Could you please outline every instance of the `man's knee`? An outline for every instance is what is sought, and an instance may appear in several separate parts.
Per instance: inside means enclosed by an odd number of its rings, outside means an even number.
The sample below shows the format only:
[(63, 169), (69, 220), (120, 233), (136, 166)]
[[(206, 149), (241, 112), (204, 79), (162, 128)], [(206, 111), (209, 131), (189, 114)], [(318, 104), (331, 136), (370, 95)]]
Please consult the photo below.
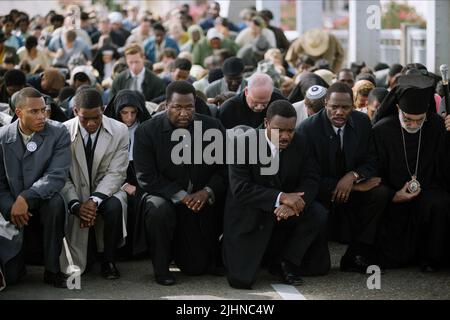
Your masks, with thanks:
[(60, 194), (55, 194), (51, 199), (47, 200), (47, 204), (41, 207), (42, 216), (42, 220), (44, 224), (51, 223), (63, 223), (65, 219), (66, 213), (66, 209), (65, 204), (63, 199)]
[(103, 215), (103, 218), (107, 221), (111, 220), (112, 221), (116, 221), (121, 219), (122, 213), (122, 205), (120, 201), (120, 200), (113, 196), (107, 199), (106, 199), (104, 203), (101, 203), (100, 208), (99, 208)]
[(312, 202), (308, 209), (310, 218), (313, 221), (319, 226), (325, 226), (327, 225), (328, 215), (328, 211), (323, 205), (316, 201)]
[(152, 224), (158, 224), (162, 223), (171, 222), (176, 218), (176, 214), (175, 210), (171, 204), (165, 199), (160, 197), (152, 196), (147, 196), (144, 202), (144, 213), (146, 221), (151, 221)]
[(385, 186), (380, 184), (380, 185), (368, 191), (369, 197), (369, 198), (372, 202), (383, 203), (387, 203), (389, 200), (389, 195), (390, 193), (389, 189)]

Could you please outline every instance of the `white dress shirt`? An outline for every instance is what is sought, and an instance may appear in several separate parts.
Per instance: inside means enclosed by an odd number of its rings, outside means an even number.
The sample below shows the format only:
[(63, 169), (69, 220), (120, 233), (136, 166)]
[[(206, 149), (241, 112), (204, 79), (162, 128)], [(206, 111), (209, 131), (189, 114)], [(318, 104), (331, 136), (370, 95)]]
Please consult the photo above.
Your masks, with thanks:
[(142, 93), (142, 86), (145, 76), (145, 67), (144, 67), (139, 74), (135, 75), (130, 69), (130, 74), (132, 78), (132, 84), (130, 88), (128, 88), (132, 90), (134, 89), (133, 87), (134, 77), (137, 77), (137, 90)]

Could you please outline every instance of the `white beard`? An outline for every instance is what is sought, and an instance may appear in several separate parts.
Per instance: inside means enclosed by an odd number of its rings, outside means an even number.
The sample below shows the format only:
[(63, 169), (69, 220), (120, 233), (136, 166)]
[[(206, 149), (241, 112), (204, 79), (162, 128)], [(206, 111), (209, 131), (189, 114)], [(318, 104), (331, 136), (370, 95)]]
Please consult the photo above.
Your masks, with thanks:
[(414, 134), (420, 131), (423, 125), (423, 122), (422, 125), (414, 129), (408, 128), (405, 124), (402, 116), (399, 111), (399, 120), (402, 128), (406, 131), (411, 134)]

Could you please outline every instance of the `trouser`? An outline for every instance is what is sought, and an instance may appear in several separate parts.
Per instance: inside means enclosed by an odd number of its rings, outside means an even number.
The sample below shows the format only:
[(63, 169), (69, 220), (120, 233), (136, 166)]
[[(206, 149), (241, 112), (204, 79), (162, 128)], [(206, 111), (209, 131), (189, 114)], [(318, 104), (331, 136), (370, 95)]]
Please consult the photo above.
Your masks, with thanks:
[(122, 206), (120, 200), (113, 196), (101, 202), (98, 210), (98, 214), (100, 214), (104, 221), (104, 228), (103, 235), (104, 249), (103, 260), (106, 262), (115, 262), (115, 255), (116, 249), (122, 237)]
[[(62, 248), (64, 234), (65, 220), (65, 205), (63, 199), (59, 194), (55, 194), (50, 200), (39, 200), (33, 201), (33, 207), (29, 209), (32, 216), (29, 221), (30, 226), (38, 223), (43, 229), (43, 244), (44, 262), (45, 270), (57, 274), (60, 270), (59, 258)], [(25, 263), (23, 247), (17, 255), (3, 265), (3, 272), (7, 283), (10, 284), (16, 283), (25, 272)], [(24, 232), (26, 233), (28, 226), (26, 226)], [(29, 241), (34, 239), (26, 239)]]
[(298, 272), (303, 275), (308, 275), (313, 276), (326, 274), (329, 270), (331, 265), (327, 239), (327, 218), (328, 212), (322, 205), (317, 202), (313, 202), (306, 210), (297, 217), (293, 217), (276, 223), (264, 255), (263, 264), (279, 264), (282, 260), (286, 260), (299, 267)]
[(218, 241), (218, 236), (214, 227), (215, 219), (213, 208), (205, 207), (198, 213), (193, 212), (183, 205), (176, 205), (162, 198), (149, 195), (144, 200), (142, 209), (144, 213), (146, 237), (154, 269), (154, 274), (159, 276), (168, 274), (170, 262), (174, 259), (177, 265), (183, 273), (190, 275), (201, 275), (207, 272), (213, 261), (215, 248)]
[[(381, 185), (366, 192), (352, 192), (347, 203), (337, 205), (332, 207), (330, 213), (331, 214), (329, 227), (334, 228), (338, 228), (346, 221), (349, 229), (347, 235), (342, 236), (348, 239), (349, 246), (345, 254), (351, 256), (360, 255), (369, 256), (375, 259), (375, 246), (381, 218), (386, 207), (389, 201), (389, 194), (388, 189)], [(336, 230), (331, 230), (331, 233), (336, 233)]]

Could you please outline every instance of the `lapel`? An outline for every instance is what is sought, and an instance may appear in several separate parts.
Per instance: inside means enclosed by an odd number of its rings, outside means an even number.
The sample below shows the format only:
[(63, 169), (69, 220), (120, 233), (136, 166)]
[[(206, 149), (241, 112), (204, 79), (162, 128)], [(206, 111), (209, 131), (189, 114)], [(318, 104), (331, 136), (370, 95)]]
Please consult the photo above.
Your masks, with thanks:
[(109, 145), (113, 135), (110, 120), (106, 116), (102, 116), (103, 120), (102, 121), (102, 125), (98, 133), (97, 145), (94, 151), (94, 155), (92, 167), (92, 181), (94, 181), (97, 174), (98, 168), (104, 156)]
[[(36, 132), (31, 139), (30, 142), (32, 141), (36, 143), (37, 147), (37, 151), (39, 148), (42, 144), (44, 140), (44, 137), (48, 134), (45, 128), (42, 132)], [(25, 146), (25, 152), (23, 158), (25, 159), (34, 152), (29, 152)]]
[(7, 137), (5, 141), (6, 146), (8, 146), (8, 149), (16, 156), (19, 161), (22, 161), (24, 154), (24, 150), (22, 142), (18, 138), (18, 121), (20, 120), (17, 120), (7, 128)]
[[(271, 182), (272, 183), (274, 187), (281, 188), (282, 184), (281, 173), (282, 162), (280, 157), (281, 153), (279, 153), (274, 157), (278, 158), (279, 163), (278, 164), (278, 170), (276, 174), (270, 176)], [(264, 139), (264, 143), (266, 155), (271, 155), (271, 149), (269, 144), (265, 137), (265, 135), (261, 135), (257, 133), (257, 138), (260, 139)], [(265, 130), (264, 123), (257, 128), (255, 129), (258, 130)], [(260, 164), (258, 170), (259, 172), (261, 167), (269, 167), (270, 164), (265, 164), (267, 165)], [(258, 148), (262, 145), (258, 140)], [(258, 156), (259, 158), (259, 151), (260, 153), (259, 149)], [(248, 150), (250, 150), (250, 145), (249, 148)], [(272, 157), (272, 161), (274, 160)]]

